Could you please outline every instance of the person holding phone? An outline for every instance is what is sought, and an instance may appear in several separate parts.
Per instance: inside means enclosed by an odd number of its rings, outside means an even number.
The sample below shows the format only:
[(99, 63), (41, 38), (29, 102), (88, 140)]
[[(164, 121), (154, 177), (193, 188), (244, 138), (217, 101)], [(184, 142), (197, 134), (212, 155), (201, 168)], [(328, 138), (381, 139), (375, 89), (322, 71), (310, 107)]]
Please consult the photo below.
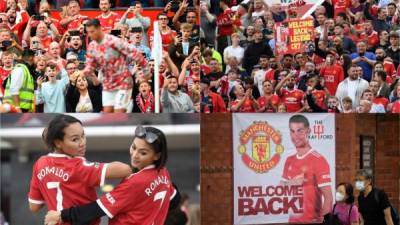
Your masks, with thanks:
[(371, 82), (372, 74), (372, 69), (374, 65), (376, 62), (376, 58), (375, 54), (371, 52), (367, 52), (367, 43), (363, 41), (361, 41), (357, 43), (357, 52), (352, 53), (351, 55), (352, 63), (354, 63), (358, 65), (362, 68), (363, 72), (363, 77), (361, 77), (369, 82), (370, 80)]
[[(149, 46), (148, 42), (148, 38), (147, 34), (151, 24), (151, 19), (142, 15), (143, 11), (142, 3), (139, 1), (134, 1), (133, 5), (129, 7), (122, 17), (120, 21), (120, 23), (129, 25), (129, 29), (131, 29), (135, 27), (141, 27), (144, 32), (143, 33), (143, 39), (141, 43), (142, 45)], [(130, 13), (134, 15), (133, 17), (129, 19), (127, 18)]]
[(69, 0), (67, 5), (68, 13), (69, 11), (69, 16), (66, 17), (60, 21), (61, 26), (66, 29), (69, 30), (74, 29), (78, 29), (83, 22), (84, 21), (90, 19), (86, 16), (84, 16), (80, 14), (80, 2), (77, 0)]

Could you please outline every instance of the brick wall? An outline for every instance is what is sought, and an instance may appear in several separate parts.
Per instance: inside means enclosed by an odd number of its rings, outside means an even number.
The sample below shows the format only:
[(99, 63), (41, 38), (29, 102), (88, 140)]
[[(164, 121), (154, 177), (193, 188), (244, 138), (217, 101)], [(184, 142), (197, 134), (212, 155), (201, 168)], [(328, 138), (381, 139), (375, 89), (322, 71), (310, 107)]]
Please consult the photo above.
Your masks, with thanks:
[[(375, 164), (376, 185), (388, 192), (391, 202), (399, 209), (400, 157), (400, 115), (381, 115), (363, 114), (359, 115), (343, 114), (336, 114), (336, 182), (353, 182), (354, 175), (360, 166), (360, 135), (372, 136), (376, 139)], [(213, 225), (231, 225), (233, 221), (232, 170), (232, 129), (231, 122), (232, 118), (230, 114), (215, 114), (209, 115), (203, 114), (201, 117), (201, 204), (202, 208), (201, 213), (202, 224)]]

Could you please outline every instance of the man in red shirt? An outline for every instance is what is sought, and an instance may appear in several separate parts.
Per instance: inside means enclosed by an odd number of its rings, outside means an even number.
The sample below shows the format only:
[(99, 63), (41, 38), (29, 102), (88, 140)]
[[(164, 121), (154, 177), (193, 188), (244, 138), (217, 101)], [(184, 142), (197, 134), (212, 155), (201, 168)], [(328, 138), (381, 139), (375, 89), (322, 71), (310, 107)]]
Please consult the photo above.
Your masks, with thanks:
[(223, 99), (220, 95), (211, 91), (209, 87), (210, 87), (210, 80), (207, 78), (202, 78), (200, 83), (201, 91), (201, 112), (207, 113), (222, 112), (227, 112), (224, 100)]
[(68, 11), (70, 15), (60, 21), (61, 26), (65, 28), (67, 30), (78, 30), (84, 20), (86, 20), (90, 19), (86, 16), (80, 15), (80, 4), (78, 0), (69, 0), (68, 4), (67, 5)]
[(342, 13), (346, 13), (346, 9), (348, 9), (351, 5), (351, 1), (349, 0), (331, 0), (332, 4), (334, 8), (334, 16), (336, 17), (339, 13), (344, 12)]
[(256, 100), (254, 98), (252, 94), (252, 89), (248, 89), (245, 93), (243, 86), (240, 84), (236, 84), (230, 93), (231, 98), (237, 98), (231, 102), (230, 109), (231, 112), (255, 112), (258, 108), (258, 104)]
[(21, 4), (18, 4), (19, 7), (21, 7), (19, 13), (18, 21), (17, 18), (17, 12), (15, 8), (10, 8), (7, 12), (9, 25), (11, 32), (13, 32), (17, 36), (19, 40), (22, 40), (22, 36), (27, 23), (29, 20), (29, 14), (22, 8)]
[(364, 22), (364, 32), (360, 34), (360, 40), (362, 40), (366, 42), (367, 44), (367, 50), (370, 51), (374, 48), (374, 46), (378, 45), (379, 41), (379, 36), (377, 32), (373, 29), (372, 21), (368, 20)]
[(220, 0), (220, 7), (223, 11), (217, 18), (216, 22), (218, 27), (218, 34), (217, 39), (218, 45), (218, 52), (223, 52), (226, 47), (227, 47), (229, 42), (230, 42), (230, 37), (234, 31), (234, 25), (240, 25), (240, 20), (236, 19), (236, 20), (233, 19), (235, 15), (235, 11), (234, 13), (229, 7), (230, 0)]
[[(295, 71), (292, 71), (278, 83), (275, 89), (282, 102), (285, 104), (287, 111), (292, 113), (294, 112), (298, 112), (302, 110), (304, 96), (304, 92), (300, 90), (295, 87), (296, 82), (296, 78), (294, 76)], [(282, 88), (284, 84), (286, 84), (286, 88)]]
[(282, 178), (282, 185), (303, 185), (303, 214), (298, 214), (290, 215), (289, 220), (290, 223), (307, 223), (322, 222), (323, 216), (331, 211), (333, 203), (331, 184), (330, 170), (329, 165), (325, 158), (314, 149), (310, 145), (308, 138), (311, 132), (309, 121), (304, 115), (294, 115), (289, 120), (290, 138), (296, 149), (296, 154), (288, 157), (285, 162)]
[(114, 25), (120, 21), (120, 17), (119, 14), (116, 13), (111, 11), (110, 9), (111, 5), (109, 1), (110, 0), (100, 0), (99, 7), (102, 12), (103, 13), (96, 17), (100, 22), (103, 31), (109, 33), (114, 27)]
[(320, 75), (324, 80), (325, 86), (329, 91), (330, 95), (335, 95), (336, 91), (337, 88), (340, 82), (344, 80), (344, 73), (343, 69), (341, 65), (337, 64), (335, 56), (336, 55), (332, 52), (327, 54), (325, 64), (320, 70)]
[(274, 90), (272, 81), (268, 80), (265, 80), (263, 83), (263, 89), (264, 95), (259, 97), (257, 101), (258, 101), (259, 107), (258, 112), (276, 112), (280, 103), (280, 99), (279, 96), (275, 95), (273, 92)]
[[(378, 95), (378, 93), (381, 88), (378, 80), (371, 80), (371, 81), (369, 84), (369, 89), (370, 89), (372, 93), (368, 95), (368, 93), (366, 93), (364, 99), (371, 101), (374, 104), (378, 105), (382, 105), (384, 109), (386, 109), (389, 102), (389, 99), (386, 97), (382, 95)], [(390, 88), (389, 90), (389, 95), (390, 93)], [(380, 77), (379, 79), (381, 79)]]
[(4, 93), (3, 84), (4, 82), (10, 74), (11, 70), (12, 72), (13, 66), (14, 57), (13, 53), (6, 51), (2, 53), (2, 59), (1, 57), (2, 65), (4, 65), (0, 67), (0, 97), (1, 99), (4, 95)]

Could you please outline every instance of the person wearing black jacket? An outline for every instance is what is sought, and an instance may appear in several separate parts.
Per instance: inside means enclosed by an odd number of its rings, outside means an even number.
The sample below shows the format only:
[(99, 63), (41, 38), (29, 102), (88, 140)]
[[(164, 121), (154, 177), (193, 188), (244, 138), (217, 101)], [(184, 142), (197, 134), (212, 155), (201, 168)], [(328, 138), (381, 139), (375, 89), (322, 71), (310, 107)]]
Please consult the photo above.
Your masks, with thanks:
[(253, 66), (257, 64), (261, 55), (266, 55), (270, 57), (274, 55), (269, 45), (265, 43), (263, 36), (261, 31), (257, 30), (256, 32), (255, 30), (254, 37), (255, 37), (254, 42), (250, 43), (246, 50), (245, 49), (243, 60), (243, 66), (246, 70), (247, 74), (251, 74), (252, 70), (253, 70)]
[(365, 18), (372, 21), (373, 26), (374, 30), (378, 32), (378, 33), (383, 30), (389, 31), (390, 30), (390, 26), (386, 21), (387, 15), (386, 8), (379, 8), (378, 11), (378, 16), (376, 17), (371, 15), (369, 11), (371, 6), (372, 0), (367, 0), (366, 4), (365, 2), (364, 12)]
[(71, 76), (76, 79), (72, 79), (67, 90), (66, 99), (66, 112), (100, 112), (102, 109), (102, 89), (100, 83), (97, 79), (97, 77), (93, 76), (93, 81), (87, 80), (85, 76), (81, 75), (80, 76), (80, 72), (76, 72)]
[(390, 203), (387, 194), (382, 190), (376, 188), (372, 183), (373, 177), (370, 171), (366, 169), (362, 169), (357, 171), (355, 185), (356, 189), (359, 193), (358, 200), (359, 210), (364, 225), (394, 225), (392, 219)]

